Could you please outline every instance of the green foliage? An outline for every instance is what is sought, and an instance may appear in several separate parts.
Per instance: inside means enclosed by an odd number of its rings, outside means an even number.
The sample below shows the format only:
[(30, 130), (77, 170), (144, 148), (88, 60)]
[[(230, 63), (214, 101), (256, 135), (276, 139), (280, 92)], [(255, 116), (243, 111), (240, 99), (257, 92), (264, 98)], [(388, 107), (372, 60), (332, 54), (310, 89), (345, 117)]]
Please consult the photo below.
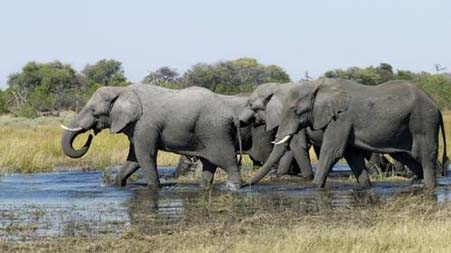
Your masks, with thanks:
[(159, 86), (162, 86), (170, 84), (174, 84), (178, 82), (179, 73), (174, 69), (172, 69), (166, 66), (162, 66), (164, 67), (161, 67), (155, 71), (150, 72), (143, 80), (142, 82), (148, 84)]
[(220, 93), (230, 94), (251, 91), (253, 86), (264, 83), (271, 82), (276, 82), (285, 83), (290, 81), (289, 75), (281, 68), (275, 65), (266, 66), (259, 63), (256, 59), (250, 58), (240, 58), (236, 60), (220, 62), (213, 64), (196, 64), (184, 74), (184, 81), (186, 86), (199, 86), (208, 88), (213, 91)]
[(128, 82), (124, 74), (121, 62), (111, 59), (103, 59), (92, 65), (86, 65), (82, 71), (88, 86), (96, 85), (105, 86), (124, 86), (128, 84)]
[(72, 90), (81, 88), (81, 84), (76, 72), (70, 65), (64, 64), (58, 61), (47, 63), (43, 63), (29, 62), (23, 67), (21, 72), (9, 75), (7, 94), (9, 102), (7, 106), (9, 111), (21, 116), (30, 116), (35, 115), (39, 112), (50, 111), (54, 111), (64, 109), (71, 109), (72, 105), (64, 102), (65, 93)]
[(0, 91), (0, 114), (4, 114), (9, 112), (7, 105), (8, 95), (7, 93), (1, 90)]
[(363, 69), (358, 67), (352, 67), (345, 70), (338, 69), (331, 71), (327, 71), (324, 75), (325, 77), (334, 78), (340, 78), (353, 80), (359, 83), (369, 85), (375, 85), (394, 79), (395, 76), (391, 65), (386, 63), (382, 63), (377, 67), (371, 66)]
[(431, 96), (438, 104), (439, 108), (447, 110), (451, 110), (451, 78), (448, 77), (442, 74), (433, 74), (435, 75), (423, 73), (417, 76), (415, 80), (419, 87)]
[(386, 63), (382, 63), (377, 67), (372, 66), (365, 68), (352, 67), (345, 70), (338, 69), (331, 71), (327, 71), (324, 75), (325, 77), (334, 78), (341, 78), (353, 80), (360, 83), (368, 85), (376, 85), (391, 80), (408, 80), (415, 83), (435, 100), (441, 109), (450, 110), (451, 108), (451, 76), (445, 73), (433, 74), (425, 72), (416, 73), (406, 70), (398, 70), (394, 74), (392, 66)]
[(97, 89), (103, 86), (125, 86), (130, 84), (125, 76), (123, 68), (121, 62), (111, 59), (103, 59), (92, 65), (89, 64), (85, 66), (81, 72), (80, 80), (82, 80), (83, 86), (83, 90), (81, 94), (76, 94), (81, 97), (82, 97), (84, 101), (87, 101)]

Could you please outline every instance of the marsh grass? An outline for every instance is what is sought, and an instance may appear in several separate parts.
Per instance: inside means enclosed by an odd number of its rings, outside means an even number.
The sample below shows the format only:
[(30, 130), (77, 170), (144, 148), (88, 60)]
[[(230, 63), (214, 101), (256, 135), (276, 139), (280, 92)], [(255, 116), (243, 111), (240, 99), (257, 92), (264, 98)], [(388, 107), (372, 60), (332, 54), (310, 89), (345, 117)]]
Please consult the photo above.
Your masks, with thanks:
[(451, 237), (451, 206), (447, 203), (438, 203), (421, 194), (409, 194), (378, 205), (353, 208), (345, 208), (298, 214), (288, 210), (277, 213), (267, 211), (263, 208), (252, 215), (243, 217), (231, 215), (230, 206), (234, 206), (234, 196), (224, 195), (222, 200), (225, 204), (211, 207), (209, 218), (199, 216), (166, 232), (149, 234), (132, 227), (128, 232), (119, 236), (110, 235), (93, 238), (64, 238), (35, 242), (0, 243), (0, 251), (9, 252), (172, 252), (449, 252), (451, 248), (449, 241)]

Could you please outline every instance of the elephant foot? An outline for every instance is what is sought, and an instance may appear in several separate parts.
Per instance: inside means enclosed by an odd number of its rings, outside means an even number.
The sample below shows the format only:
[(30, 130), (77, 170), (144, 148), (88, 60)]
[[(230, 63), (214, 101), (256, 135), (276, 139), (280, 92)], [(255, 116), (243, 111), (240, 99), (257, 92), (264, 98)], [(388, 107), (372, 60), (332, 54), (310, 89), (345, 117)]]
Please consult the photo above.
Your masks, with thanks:
[(115, 186), (121, 187), (125, 187), (126, 185), (126, 178), (125, 180), (121, 177), (118, 175), (116, 177), (115, 183), (114, 181)]
[(148, 182), (147, 186), (147, 190), (148, 189), (152, 191), (158, 191), (160, 189), (160, 185), (158, 184), (149, 184)]
[(361, 189), (370, 189), (372, 186), (371, 182), (367, 181), (369, 182), (359, 183)]
[(326, 181), (324, 180), (325, 181), (319, 180), (314, 178), (312, 182), (313, 186), (316, 188), (324, 188), (325, 186)]
[(312, 181), (314, 179), (314, 175), (312, 174), (304, 176), (302, 174), (302, 179), (306, 181)]
[(213, 185), (213, 183), (209, 181), (203, 180), (201, 180), (200, 185), (200, 187), (204, 190), (208, 191), (212, 189)]
[(363, 174), (359, 177), (358, 182), (361, 188), (365, 189), (370, 188), (371, 188), (372, 184), (369, 178), (368, 174)]
[(225, 184), (225, 188), (228, 190), (233, 191), (237, 191), (241, 188), (244, 183), (243, 181), (236, 181), (228, 180)]
[(423, 179), (421, 178), (419, 178), (415, 176), (415, 177), (412, 178), (410, 185), (416, 187), (423, 187), (424, 185)]

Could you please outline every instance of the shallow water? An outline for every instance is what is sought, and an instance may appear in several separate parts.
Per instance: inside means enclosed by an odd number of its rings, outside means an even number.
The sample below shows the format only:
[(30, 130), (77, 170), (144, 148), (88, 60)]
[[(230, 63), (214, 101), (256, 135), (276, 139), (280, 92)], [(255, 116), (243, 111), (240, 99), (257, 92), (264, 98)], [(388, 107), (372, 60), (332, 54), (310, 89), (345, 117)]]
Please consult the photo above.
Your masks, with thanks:
[[(136, 228), (147, 233), (157, 233), (186, 226), (195, 220), (199, 222), (205, 218), (214, 219), (220, 215), (227, 215), (241, 218), (253, 215), (258, 212), (274, 213), (283, 210), (292, 212), (298, 215), (343, 207), (348, 208), (377, 205), (391, 199), (396, 193), (412, 193), (416, 188), (409, 186), (409, 182), (378, 182), (370, 189), (360, 189), (356, 183), (329, 182), (325, 190), (313, 189), (309, 182), (303, 182), (299, 179), (277, 180), (243, 189), (233, 193), (223, 190), (222, 185), (215, 185), (213, 192), (205, 192), (196, 184), (165, 184), (159, 192), (150, 192), (138, 182), (124, 188), (120, 188), (104, 184), (101, 172), (71, 172), (63, 173), (16, 174), (0, 178), (0, 240), (13, 241), (27, 241), (58, 237), (77, 236), (91, 237), (106, 234), (121, 234), (132, 228)], [(451, 177), (440, 178), (436, 196), (437, 201), (451, 201)], [(338, 167), (333, 177), (349, 176), (349, 172), (346, 167)], [(159, 170), (161, 176), (169, 178), (174, 174), (174, 168), (163, 168)]]

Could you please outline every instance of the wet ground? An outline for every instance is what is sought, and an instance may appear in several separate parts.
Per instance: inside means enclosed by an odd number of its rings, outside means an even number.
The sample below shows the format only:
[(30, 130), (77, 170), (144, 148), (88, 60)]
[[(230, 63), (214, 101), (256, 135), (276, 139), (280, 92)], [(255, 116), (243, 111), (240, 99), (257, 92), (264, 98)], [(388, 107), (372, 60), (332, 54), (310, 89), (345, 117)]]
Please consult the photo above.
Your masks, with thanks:
[[(25, 175), (19, 174), (0, 177), (0, 240), (11, 241), (24, 241), (73, 236), (93, 237), (105, 234), (121, 234), (135, 227), (148, 234), (153, 233), (169, 232), (174, 229), (186, 229), (190, 222), (200, 222), (220, 216), (226, 216), (241, 219), (263, 212), (268, 214), (287, 210), (297, 215), (339, 208), (351, 208), (365, 206), (373, 206), (391, 200), (398, 194), (415, 192), (415, 187), (410, 186), (408, 181), (396, 181), (390, 180), (376, 183), (371, 189), (360, 189), (358, 185), (350, 180), (346, 181), (328, 182), (326, 191), (312, 188), (309, 183), (296, 178), (287, 180), (276, 180), (240, 190), (234, 193), (223, 190), (222, 185), (216, 185), (213, 191), (205, 192), (196, 184), (175, 184), (176, 180), (170, 180), (175, 169), (169, 168), (162, 168), (159, 175), (169, 179), (158, 193), (148, 191), (139, 182), (120, 188), (108, 185), (103, 182), (103, 175), (99, 172), (76, 172), (31, 174)], [(439, 185), (436, 195), (437, 201), (451, 201), (451, 177), (439, 178)], [(341, 166), (332, 178), (349, 177), (349, 171)]]

